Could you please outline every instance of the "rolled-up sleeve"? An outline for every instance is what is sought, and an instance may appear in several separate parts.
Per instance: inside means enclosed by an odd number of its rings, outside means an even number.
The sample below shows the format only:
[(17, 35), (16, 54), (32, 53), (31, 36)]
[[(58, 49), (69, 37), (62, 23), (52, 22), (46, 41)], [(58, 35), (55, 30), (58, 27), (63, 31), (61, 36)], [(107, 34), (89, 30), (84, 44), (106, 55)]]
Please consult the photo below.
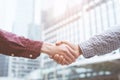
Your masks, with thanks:
[(6, 55), (18, 57), (22, 57), (34, 59), (38, 57), (39, 55), (40, 57), (40, 52), (43, 42), (41, 41), (34, 41), (20, 36), (16, 36), (16, 35), (9, 32), (3, 31), (5, 30), (0, 30), (0, 53)]
[(120, 26), (116, 26), (118, 27), (115, 27), (101, 34), (93, 36), (93, 37), (86, 41), (82, 43), (80, 43), (80, 47), (82, 51), (83, 55), (85, 58), (89, 58), (94, 56), (97, 55), (101, 55), (112, 52), (113, 51), (119, 48), (120, 48)]

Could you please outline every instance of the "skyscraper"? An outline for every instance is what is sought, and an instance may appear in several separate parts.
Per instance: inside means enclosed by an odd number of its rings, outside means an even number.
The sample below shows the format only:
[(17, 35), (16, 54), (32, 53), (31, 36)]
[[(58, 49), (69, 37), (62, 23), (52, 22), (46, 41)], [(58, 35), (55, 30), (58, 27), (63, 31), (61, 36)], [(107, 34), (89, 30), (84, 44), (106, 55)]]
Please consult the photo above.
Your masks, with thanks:
[[(30, 39), (35, 40), (40, 40), (40, 34), (39, 30), (40, 32), (40, 26), (36, 26), (36, 24), (34, 24), (34, 15), (35, 11), (34, 13), (35, 7), (34, 9), (35, 5), (35, 0), (17, 0), (16, 12), (16, 16), (12, 30), (14, 30), (12, 31), (18, 35), (23, 36), (24, 36)], [(39, 68), (40, 68), (40, 60), (38, 59), (30, 60), (32, 59), (19, 58), (15, 57), (11, 57), (9, 61), (10, 61), (9, 66), (9, 75), (10, 77), (23, 78), (29, 74), (31, 72)], [(39, 31), (37, 31), (38, 29)], [(39, 33), (36, 33), (37, 32)]]

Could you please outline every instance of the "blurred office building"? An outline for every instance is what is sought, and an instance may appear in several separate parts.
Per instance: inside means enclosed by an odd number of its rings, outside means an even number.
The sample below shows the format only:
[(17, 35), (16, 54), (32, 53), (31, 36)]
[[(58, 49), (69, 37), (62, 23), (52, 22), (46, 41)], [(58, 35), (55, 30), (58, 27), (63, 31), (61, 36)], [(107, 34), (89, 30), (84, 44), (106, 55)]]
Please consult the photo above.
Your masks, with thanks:
[[(40, 38), (41, 35), (40, 30), (40, 26), (36, 24), (35, 24), (34, 20), (35, 14), (35, 0), (25, 0), (27, 1), (21, 0), (17, 0), (17, 6), (16, 17), (15, 22), (13, 28), (13, 32), (19, 35), (21, 35), (33, 40), (40, 40), (41, 36)], [(31, 59), (19, 58), (15, 58), (11, 57), (10, 60), (10, 74), (12, 77), (23, 78), (31, 72), (39, 68), (40, 68), (40, 59), (38, 58), (33, 60)]]
[[(44, 11), (42, 16), (42, 20), (44, 24), (42, 35), (43, 36), (43, 40), (49, 42), (55, 42), (59, 40), (66, 40), (76, 44), (78, 44), (88, 39), (92, 36), (100, 33), (108, 29), (113, 26), (118, 25), (119, 25), (120, 17), (119, 12), (120, 14), (120, 4), (119, 0), (65, 0), (63, 1), (66, 1), (66, 5), (62, 3), (63, 0), (59, 1), (58, 0), (54, 0), (54, 1), (58, 2), (47, 9), (49, 10)], [(119, 62), (120, 56), (120, 50), (117, 50), (113, 52), (102, 56), (96, 56), (92, 58), (88, 59), (85, 59), (83, 56), (79, 57), (79, 58), (76, 63), (74, 63), (68, 66), (62, 66), (57, 64), (52, 60), (47, 57), (49, 56), (43, 55), (42, 58), (43, 63), (42, 68), (44, 69), (43, 74), (44, 75), (42, 80), (120, 80), (120, 60)], [(59, 12), (60, 14), (58, 15), (54, 15), (58, 13)], [(56, 8), (57, 6), (57, 10)]]
[[(3, 25), (0, 25), (0, 27), (7, 30), (20, 36), (23, 36), (33, 40), (40, 40), (41, 38), (41, 30), (40, 25), (36, 23), (35, 18), (37, 15), (35, 17), (36, 12), (35, 9), (36, 11), (35, 1), (38, 1), (36, 0), (9, 0), (11, 1), (7, 0), (2, 0), (1, 3), (5, 3), (4, 4), (1, 9), (3, 8), (3, 13), (4, 11), (3, 15), (4, 21)], [(1, 62), (0, 69), (0, 80), (21, 80), (25, 78), (25, 76), (26, 76), (31, 73), (31, 72), (40, 68), (40, 59), (38, 58), (33, 60), (31, 59), (21, 58), (15, 57), (11, 57), (0, 55), (0, 64)], [(15, 16), (10, 17), (13, 13), (14, 15)], [(2, 19), (0, 19), (1, 21), (0, 20), (1, 24)], [(9, 12), (9, 14), (7, 13), (5, 12)], [(11, 23), (11, 25), (9, 24), (7, 23)], [(11, 6), (13, 7), (9, 8)], [(11, 11), (11, 12), (8, 11), (12, 10)], [(6, 2), (8, 1), (9, 3)], [(9, 30), (7, 29), (10, 28)], [(15, 5), (13, 6), (11, 5)], [(12, 21), (11, 19), (12, 17)], [(6, 6), (7, 5), (9, 6)]]

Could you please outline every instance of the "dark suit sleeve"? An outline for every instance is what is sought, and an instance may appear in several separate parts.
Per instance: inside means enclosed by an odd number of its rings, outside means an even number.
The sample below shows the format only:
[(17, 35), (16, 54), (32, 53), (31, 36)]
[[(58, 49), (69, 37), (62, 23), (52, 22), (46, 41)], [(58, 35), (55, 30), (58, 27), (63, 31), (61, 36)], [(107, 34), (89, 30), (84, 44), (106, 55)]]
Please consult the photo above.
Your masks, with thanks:
[(35, 41), (27, 39), (23, 37), (17, 36), (16, 35), (9, 32), (7, 32), (3, 30), (0, 29), (0, 53), (6, 55), (20, 57), (22, 57), (34, 59), (38, 57), (39, 55), (40, 57), (40, 53), (41, 47), (43, 43), (41, 40), (41, 42), (39, 41)]

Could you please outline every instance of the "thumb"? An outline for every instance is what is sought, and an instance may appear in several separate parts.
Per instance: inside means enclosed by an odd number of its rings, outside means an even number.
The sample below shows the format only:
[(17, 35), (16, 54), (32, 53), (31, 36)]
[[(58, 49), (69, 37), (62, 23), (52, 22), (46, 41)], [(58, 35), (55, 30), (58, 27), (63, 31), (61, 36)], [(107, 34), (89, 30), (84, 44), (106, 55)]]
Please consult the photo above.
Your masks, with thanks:
[(75, 49), (73, 44), (67, 41), (61, 41), (61, 44), (65, 44), (72, 48), (73, 49)]

